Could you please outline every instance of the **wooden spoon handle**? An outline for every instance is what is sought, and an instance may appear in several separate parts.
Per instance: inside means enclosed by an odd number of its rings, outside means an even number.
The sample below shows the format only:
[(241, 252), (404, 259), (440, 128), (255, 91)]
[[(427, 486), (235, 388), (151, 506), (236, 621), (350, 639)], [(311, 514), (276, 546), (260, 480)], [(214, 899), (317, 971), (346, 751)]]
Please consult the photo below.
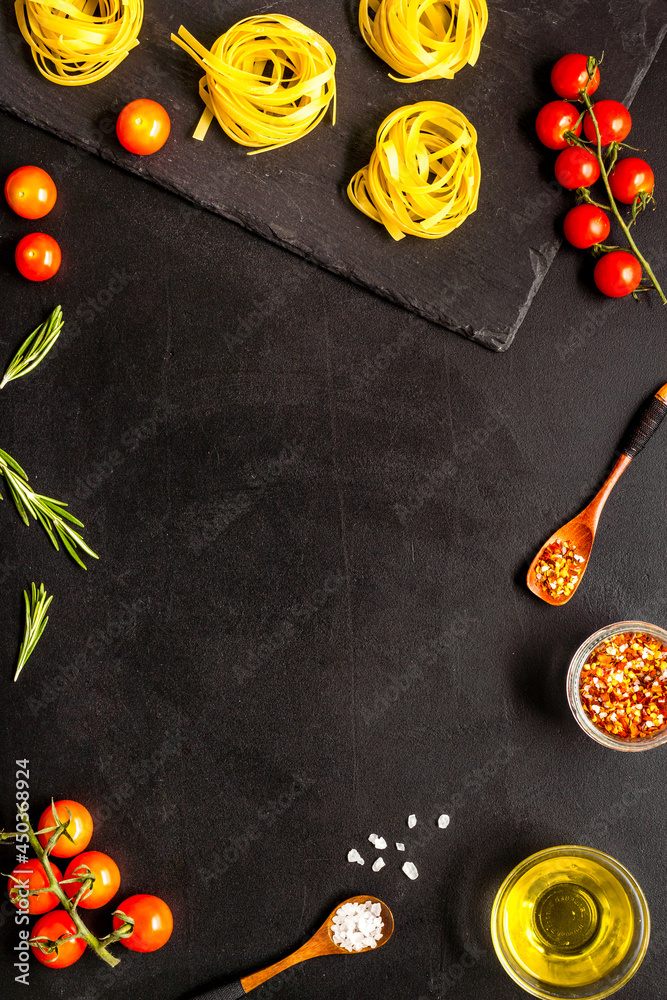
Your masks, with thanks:
[(195, 1000), (238, 1000), (246, 996), (246, 992), (240, 981), (236, 981), (211, 990), (198, 996)]
[(667, 403), (662, 395), (667, 390), (667, 385), (643, 407), (632, 426), (628, 430), (622, 446), (622, 453), (631, 459), (635, 458), (643, 449), (660, 425), (667, 413)]

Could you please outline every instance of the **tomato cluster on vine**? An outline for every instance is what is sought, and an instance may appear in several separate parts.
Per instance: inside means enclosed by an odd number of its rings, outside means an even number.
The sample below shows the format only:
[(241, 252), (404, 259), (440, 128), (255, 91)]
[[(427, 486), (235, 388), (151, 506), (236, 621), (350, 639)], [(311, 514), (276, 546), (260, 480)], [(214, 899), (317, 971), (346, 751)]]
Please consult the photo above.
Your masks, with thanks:
[[(23, 911), (39, 917), (33, 928), (29, 944), (36, 959), (49, 968), (63, 968), (74, 964), (86, 950), (87, 942), (73, 917), (77, 908), (97, 909), (108, 904), (119, 891), (121, 880), (119, 868), (111, 857), (99, 851), (87, 849), (93, 835), (93, 820), (85, 806), (72, 800), (59, 800), (43, 811), (37, 830), (37, 840), (44, 850), (44, 863), (38, 858), (22, 861), (9, 875), (8, 892), (11, 902)], [(129, 950), (141, 952), (155, 951), (167, 942), (173, 930), (173, 917), (167, 904), (156, 896), (139, 894), (128, 897), (112, 914), (113, 930), (103, 945), (119, 941)], [(52, 857), (70, 860), (64, 872), (52, 861)], [(57, 894), (46, 870), (47, 864), (65, 899)], [(61, 831), (53, 844), (52, 839), (55, 831)]]
[[(646, 261), (639, 253), (629, 231), (640, 213), (653, 198), (655, 179), (650, 164), (636, 155), (618, 159), (619, 149), (630, 132), (632, 124), (630, 112), (618, 101), (606, 99), (592, 102), (590, 97), (599, 88), (600, 76), (598, 61), (582, 54), (571, 53), (558, 60), (551, 71), (551, 85), (560, 99), (549, 102), (538, 112), (535, 131), (544, 146), (558, 152), (554, 167), (555, 178), (562, 187), (576, 192), (580, 203), (568, 211), (564, 221), (564, 235), (570, 244), (581, 249), (590, 249), (598, 259), (594, 271), (594, 280), (600, 292), (611, 297), (622, 297), (636, 292), (642, 282), (642, 263), (649, 274), (652, 284), (664, 299), (662, 292)], [(611, 229), (608, 211), (616, 216), (628, 240), (628, 249), (606, 245)], [(591, 197), (589, 189), (601, 179), (605, 187), (610, 205), (602, 205)], [(626, 223), (620, 215), (616, 202), (632, 206), (631, 219)], [(584, 102), (585, 108), (581, 111), (572, 101)]]

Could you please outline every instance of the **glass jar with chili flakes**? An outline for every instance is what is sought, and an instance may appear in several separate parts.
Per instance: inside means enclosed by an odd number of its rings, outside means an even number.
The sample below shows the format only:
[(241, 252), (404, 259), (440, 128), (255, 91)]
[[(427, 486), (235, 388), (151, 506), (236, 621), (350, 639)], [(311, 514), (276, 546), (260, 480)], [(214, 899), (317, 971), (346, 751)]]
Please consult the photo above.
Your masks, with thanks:
[(568, 701), (576, 721), (591, 738), (606, 747), (626, 751), (642, 751), (667, 743), (667, 631), (645, 622), (627, 621), (607, 626), (589, 637), (575, 654), (570, 664), (567, 681)]

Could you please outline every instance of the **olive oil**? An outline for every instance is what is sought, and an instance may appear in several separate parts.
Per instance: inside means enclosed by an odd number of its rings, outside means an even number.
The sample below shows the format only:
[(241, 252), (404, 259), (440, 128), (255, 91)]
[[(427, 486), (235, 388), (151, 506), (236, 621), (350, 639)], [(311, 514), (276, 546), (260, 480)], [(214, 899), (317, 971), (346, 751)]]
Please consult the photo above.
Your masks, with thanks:
[(565, 848), (561, 852), (556, 850), (544, 852), (520, 866), (505, 882), (496, 899), (492, 927), (496, 949), (507, 970), (526, 988), (538, 995), (559, 995), (558, 990), (575, 990), (599, 983), (617, 970), (632, 947), (633, 952), (642, 928), (636, 925), (636, 912), (624, 883), (604, 861), (605, 857), (587, 849)]

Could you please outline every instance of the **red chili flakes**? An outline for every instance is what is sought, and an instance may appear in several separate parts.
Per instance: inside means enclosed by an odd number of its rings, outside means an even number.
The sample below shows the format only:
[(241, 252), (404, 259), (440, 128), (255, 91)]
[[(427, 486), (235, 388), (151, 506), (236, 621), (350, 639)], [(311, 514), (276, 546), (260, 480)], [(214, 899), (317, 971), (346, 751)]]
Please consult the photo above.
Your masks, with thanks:
[(535, 568), (535, 576), (542, 589), (555, 598), (569, 597), (573, 592), (578, 584), (584, 559), (578, 552), (576, 546), (566, 541), (555, 541), (544, 547)]
[(642, 739), (652, 736), (667, 725), (667, 647), (657, 639), (645, 633), (621, 633), (613, 638), (600, 643), (589, 656), (580, 673), (580, 695), (584, 710), (598, 728), (612, 736), (630, 739)]

